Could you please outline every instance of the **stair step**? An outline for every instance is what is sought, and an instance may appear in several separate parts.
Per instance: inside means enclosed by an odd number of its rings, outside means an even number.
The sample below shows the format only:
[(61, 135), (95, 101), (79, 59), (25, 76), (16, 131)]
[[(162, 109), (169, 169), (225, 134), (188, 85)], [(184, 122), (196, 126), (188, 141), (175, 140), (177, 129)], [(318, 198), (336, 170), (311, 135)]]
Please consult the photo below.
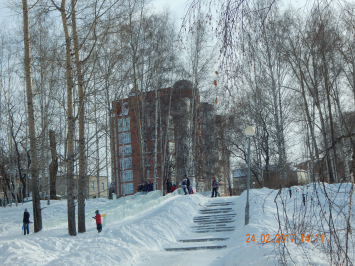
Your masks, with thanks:
[(209, 205), (233, 205), (236, 203), (232, 202), (221, 202), (217, 203), (219, 202), (213, 203), (215, 202), (210, 202), (206, 204)]
[(205, 238), (203, 239), (189, 239), (179, 240), (179, 242), (200, 242), (215, 241), (224, 241), (230, 238)]
[(206, 215), (213, 214), (219, 214), (224, 213), (226, 214), (232, 212), (232, 210), (227, 210), (229, 211), (199, 211), (200, 214), (208, 214)]
[(201, 209), (198, 211), (203, 212), (212, 212), (219, 211), (223, 211), (227, 212), (232, 211), (232, 208), (216, 208), (212, 209)]
[(228, 214), (221, 215), (221, 214), (214, 215), (198, 216), (197, 216), (193, 218), (194, 220), (199, 219), (217, 218), (221, 217), (222, 218), (230, 218), (227, 216), (234, 216), (237, 214), (235, 213), (232, 213)]
[(178, 248), (165, 248), (166, 251), (188, 251), (192, 250), (209, 249), (220, 249), (228, 247), (225, 245), (222, 246), (208, 246), (194, 247)]
[(222, 224), (224, 225), (203, 225), (191, 226), (190, 228), (194, 229), (198, 228), (196, 229), (200, 228), (202, 229), (205, 228), (209, 228), (213, 229), (218, 228), (227, 228), (226, 224)]
[(197, 228), (193, 230), (211, 230), (209, 229), (214, 230), (214, 229), (218, 230), (231, 229), (233, 229), (236, 227), (232, 226), (216, 227), (207, 227), (207, 228), (203, 226), (202, 227), (198, 226), (200, 227), (195, 227)]
[(222, 224), (235, 222), (237, 220), (228, 220), (224, 221), (206, 221), (194, 222), (197, 224), (206, 224), (204, 225), (213, 224)]
[(224, 232), (233, 231), (236, 229), (232, 228), (234, 229), (222, 229), (208, 230), (194, 231), (194, 233), (204, 233), (219, 232)]
[(231, 204), (235, 204), (235, 202), (222, 201), (220, 202), (213, 202), (209, 201), (208, 204), (225, 204), (230, 203)]

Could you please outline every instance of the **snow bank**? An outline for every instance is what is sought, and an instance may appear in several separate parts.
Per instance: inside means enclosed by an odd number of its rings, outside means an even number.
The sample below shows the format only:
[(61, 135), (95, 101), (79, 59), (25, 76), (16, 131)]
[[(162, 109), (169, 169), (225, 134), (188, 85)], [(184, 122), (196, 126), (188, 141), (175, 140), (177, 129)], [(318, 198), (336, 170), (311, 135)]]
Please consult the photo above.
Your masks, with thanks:
[[(183, 196), (178, 192), (162, 197), (159, 190), (145, 195), (138, 194), (116, 200), (94, 199), (86, 201), (86, 226), (87, 232), (74, 237), (68, 236), (66, 214), (66, 200), (52, 201), (48, 207), (45, 200), (41, 202), (43, 208), (42, 213), (44, 228), (41, 232), (24, 236), (21, 229), (24, 208), (28, 209), (32, 217), (32, 203), (27, 203), (11, 208), (0, 208), (0, 265), (113, 265), (128, 266), (173, 265), (215, 266), (248, 265), (343, 265), (346, 236), (347, 217), (349, 210), (350, 184), (311, 184), (307, 186), (293, 187), (289, 190), (254, 189), (250, 190), (250, 223), (244, 226), (244, 214), (246, 202), (246, 192), (239, 197), (209, 198), (210, 193), (205, 196), (198, 194)], [(236, 213), (235, 232), (211, 233), (210, 237), (230, 237), (223, 244), (227, 245), (226, 249), (213, 251), (201, 250), (186, 252), (166, 252), (163, 248), (178, 245), (177, 240), (191, 237), (191, 227), (193, 223), (193, 217), (200, 215), (197, 211), (211, 201), (233, 201)], [(95, 209), (99, 209), (101, 214), (106, 214), (102, 233), (98, 234), (93, 217)], [(349, 265), (354, 264), (354, 237), (350, 234), (348, 244)], [(289, 235), (288, 242), (276, 243), (277, 234)], [(355, 199), (353, 196), (350, 225), (354, 227), (354, 213)], [(323, 242), (319, 239), (318, 244), (315, 239), (316, 234), (323, 235)], [(339, 258), (331, 256), (330, 249), (338, 253)], [(307, 234), (312, 235), (309, 242), (304, 240)], [(270, 243), (264, 243), (268, 236)], [(291, 243), (291, 234), (295, 237)], [(254, 236), (255, 241), (250, 237)]]

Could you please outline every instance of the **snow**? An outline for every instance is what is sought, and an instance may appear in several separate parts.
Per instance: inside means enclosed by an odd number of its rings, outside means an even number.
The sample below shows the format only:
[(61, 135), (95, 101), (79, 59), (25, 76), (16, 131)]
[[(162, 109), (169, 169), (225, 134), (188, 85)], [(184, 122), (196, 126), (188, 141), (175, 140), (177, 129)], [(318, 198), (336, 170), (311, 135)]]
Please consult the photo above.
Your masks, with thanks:
[[(289, 195), (289, 189), (275, 190), (265, 188), (250, 190), (250, 223), (244, 226), (244, 217), (246, 193), (241, 196), (210, 198), (210, 193), (187, 195), (182, 195), (180, 190), (163, 197), (160, 191), (151, 192), (146, 195), (137, 194), (116, 200), (92, 199), (86, 201), (86, 233), (70, 236), (67, 229), (66, 200), (53, 201), (47, 206), (46, 201), (41, 201), (43, 225), (43, 231), (33, 234), (33, 223), (30, 224), (30, 235), (24, 236), (21, 229), (24, 208), (29, 209), (31, 222), (33, 215), (31, 201), (14, 207), (0, 208), (0, 265), (135, 265), (139, 266), (158, 265), (230, 266), (235, 265), (281, 265), (281, 252), (288, 251), (286, 265), (330, 265), (329, 258), (324, 248), (327, 238), (327, 226), (319, 216), (322, 207), (326, 209), (328, 202), (327, 197), (333, 201), (335, 211), (349, 196), (350, 184), (335, 185), (311, 185), (291, 188), (292, 196)], [(235, 231), (202, 233), (193, 232), (193, 218), (201, 215), (198, 210), (214, 209), (207, 204), (232, 202), (232, 213), (236, 213), (235, 222), (227, 225), (235, 227)], [(163, 248), (207, 246), (217, 246), (228, 245), (223, 249), (205, 249), (189, 251), (167, 251)], [(301, 234), (315, 234), (316, 231), (324, 236), (324, 243), (301, 242)], [(103, 219), (103, 232), (97, 233), (95, 222), (92, 218), (96, 209), (106, 215)], [(347, 204), (333, 220), (339, 230), (346, 225), (346, 219), (342, 215), (348, 213)], [(280, 233), (280, 228), (284, 234), (295, 234), (293, 243), (275, 243), (276, 234)], [(177, 240), (197, 238), (229, 238), (224, 241), (181, 243)], [(299, 226), (306, 222), (312, 223), (314, 232), (303, 231), (299, 228), (311, 229)], [(261, 243), (261, 234), (269, 234), (271, 243)], [(247, 243), (247, 234), (255, 236), (255, 242)], [(351, 242), (349, 255), (354, 256), (354, 242)], [(283, 226), (279, 227), (278, 218), (283, 223), (288, 220), (288, 228)], [(302, 193), (307, 196), (304, 206)], [(353, 227), (355, 222), (351, 221)]]

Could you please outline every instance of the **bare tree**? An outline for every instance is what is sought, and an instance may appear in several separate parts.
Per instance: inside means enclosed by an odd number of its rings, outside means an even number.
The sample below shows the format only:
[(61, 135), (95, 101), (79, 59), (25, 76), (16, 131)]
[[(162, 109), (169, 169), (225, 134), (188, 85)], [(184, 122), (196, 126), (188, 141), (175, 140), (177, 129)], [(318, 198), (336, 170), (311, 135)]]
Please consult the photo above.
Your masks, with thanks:
[(35, 124), (32, 87), (31, 68), (30, 40), (29, 24), (27, 0), (22, 0), (23, 16), (23, 24), (24, 46), (24, 55), (25, 53), (24, 62), (26, 82), (26, 88), (28, 117), (29, 133), (30, 137), (31, 157), (31, 171), (33, 208), (34, 226), (34, 232), (42, 231), (42, 220), (41, 213), (40, 200), (38, 186), (39, 186), (38, 179), (38, 161), (37, 140)]

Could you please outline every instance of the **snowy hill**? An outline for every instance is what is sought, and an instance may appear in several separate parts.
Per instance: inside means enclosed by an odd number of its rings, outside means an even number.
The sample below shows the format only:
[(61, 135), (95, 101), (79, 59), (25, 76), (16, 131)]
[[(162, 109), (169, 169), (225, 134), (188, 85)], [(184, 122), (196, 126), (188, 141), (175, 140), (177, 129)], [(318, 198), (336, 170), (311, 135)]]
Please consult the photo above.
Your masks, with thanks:
[[(23, 236), (22, 228), (23, 209), (27, 208), (32, 217), (32, 203), (21, 204), (16, 207), (0, 208), (0, 265), (136, 265), (140, 266), (151, 265), (192, 265), (196, 266), (243, 265), (338, 265), (328, 253), (329, 243), (336, 243), (329, 241), (329, 231), (333, 229), (322, 222), (329, 220), (323, 212), (333, 208), (334, 223), (340, 232), (346, 225), (349, 207), (346, 201), (349, 197), (350, 185), (338, 185), (294, 187), (280, 191), (267, 189), (251, 190), (250, 197), (250, 224), (244, 227), (245, 193), (238, 197), (211, 198), (198, 194), (185, 196), (177, 194), (161, 197), (159, 191), (141, 195), (132, 196), (113, 201), (102, 199), (95, 199), (86, 201), (86, 233), (73, 237), (68, 235), (66, 220), (66, 200), (52, 201), (48, 207), (45, 201), (41, 202), (43, 223), (43, 231), (33, 234), (33, 228), (30, 228), (30, 235)], [(198, 221), (207, 210), (225, 208), (212, 206), (227, 206), (231, 208), (230, 213), (237, 213), (227, 226), (234, 230), (218, 232), (211, 231), (202, 233), (197, 231), (194, 222)], [(206, 249), (186, 251), (166, 251), (167, 248), (205, 246), (212, 247), (222, 244), (227, 247), (219, 249)], [(106, 215), (103, 219), (103, 231), (98, 234), (93, 218), (95, 209)], [(219, 237), (218, 241), (198, 243), (182, 243), (178, 240), (198, 238), (205, 239)], [(348, 248), (349, 261), (354, 265), (354, 239), (350, 236)], [(344, 229), (338, 236), (341, 243), (346, 244)], [(285, 234), (278, 239), (277, 234)], [(354, 227), (354, 218), (350, 224)], [(219, 228), (225, 226), (218, 223)], [(350, 210), (353, 217), (355, 212)], [(309, 234), (309, 241), (305, 238)], [(316, 240), (318, 234), (318, 244)]]

